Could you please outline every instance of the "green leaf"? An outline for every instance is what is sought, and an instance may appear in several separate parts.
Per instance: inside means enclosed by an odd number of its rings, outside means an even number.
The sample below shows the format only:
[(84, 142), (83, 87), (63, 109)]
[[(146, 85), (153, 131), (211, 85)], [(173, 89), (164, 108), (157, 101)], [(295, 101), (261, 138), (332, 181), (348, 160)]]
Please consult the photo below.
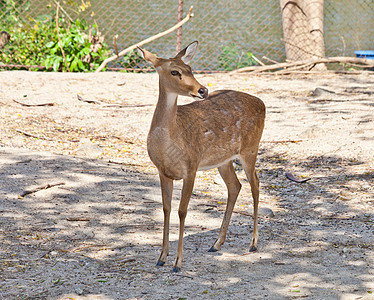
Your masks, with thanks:
[(54, 46), (55, 42), (53, 41), (51, 41), (49, 42), (45, 45), (47, 48), (52, 48)]
[(78, 65), (81, 71), (83, 71), (85, 68), (83, 63), (80, 59), (78, 61)]
[(47, 69), (52, 65), (51, 60), (51, 58), (49, 57), (44, 60), (44, 65)]
[(75, 42), (76, 41), (79, 43), (84, 44), (85, 41), (83, 36), (79, 35), (78, 34), (75, 38)]
[(77, 67), (78, 59), (75, 57), (72, 62), (70, 66), (70, 70), (73, 71), (78, 71)]
[(88, 47), (84, 48), (80, 51), (80, 53), (83, 57), (84, 56), (90, 53), (90, 48)]
[(53, 65), (53, 69), (56, 73), (58, 70), (60, 65), (60, 61), (56, 59), (57, 60), (54, 60)]

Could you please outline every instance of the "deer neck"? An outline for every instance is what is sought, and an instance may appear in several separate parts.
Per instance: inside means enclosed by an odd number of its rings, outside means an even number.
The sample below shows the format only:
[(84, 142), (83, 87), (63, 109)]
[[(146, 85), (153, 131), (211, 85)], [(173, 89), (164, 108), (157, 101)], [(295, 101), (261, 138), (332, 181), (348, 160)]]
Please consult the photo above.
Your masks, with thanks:
[(151, 130), (159, 127), (167, 129), (171, 129), (176, 123), (177, 109), (177, 100), (178, 94), (166, 91), (161, 82), (160, 81), (159, 90), (159, 96), (155, 111), (153, 117), (151, 126)]

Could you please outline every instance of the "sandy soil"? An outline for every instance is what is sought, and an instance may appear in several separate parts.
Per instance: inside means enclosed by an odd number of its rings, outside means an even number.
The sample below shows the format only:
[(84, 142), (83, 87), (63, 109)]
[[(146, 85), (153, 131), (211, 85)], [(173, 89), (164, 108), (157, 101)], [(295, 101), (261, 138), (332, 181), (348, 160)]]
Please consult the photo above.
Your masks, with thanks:
[[(259, 76), (218, 74), (197, 76), (200, 82), (213, 90), (225, 88), (244, 91), (260, 97), (267, 105), (267, 120), (257, 166), (261, 184), (261, 207), (273, 210), (275, 217), (262, 216), (259, 221), (260, 237), (259, 252), (248, 254), (252, 228), (250, 188), (241, 169), (236, 166), (243, 185), (230, 226), (227, 240), (220, 251), (214, 254), (206, 252), (215, 240), (224, 213), (226, 189), (216, 170), (199, 173), (190, 205), (185, 236), (185, 254), (182, 273), (171, 274), (176, 248), (178, 225), (177, 209), (181, 183), (176, 183), (171, 226), (171, 251), (168, 263), (163, 268), (155, 266), (161, 247), (163, 216), (157, 172), (146, 154), (146, 137), (157, 98), (157, 75), (113, 73), (89, 74), (64, 74), (0, 71), (0, 299), (286, 299), (302, 297), (308, 299), (374, 299), (374, 120), (374, 75), (367, 73), (359, 75), (327, 75)], [(301, 179), (310, 178), (309, 182), (297, 183), (285, 178), (286, 171)], [(317, 87), (334, 91), (317, 96), (310, 95)], [(49, 185), (53, 186), (21, 197), (22, 192)], [(47, 103), (54, 103), (49, 106), (23, 106)], [(180, 103), (187, 103), (190, 99), (181, 99)]]

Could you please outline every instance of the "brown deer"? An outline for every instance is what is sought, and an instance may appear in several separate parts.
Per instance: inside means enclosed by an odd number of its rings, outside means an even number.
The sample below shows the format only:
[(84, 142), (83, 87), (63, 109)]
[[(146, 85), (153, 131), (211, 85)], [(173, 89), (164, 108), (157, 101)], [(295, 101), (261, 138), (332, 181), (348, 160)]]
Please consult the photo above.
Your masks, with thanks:
[[(229, 223), (241, 186), (233, 166), (233, 160), (239, 157), (251, 187), (254, 209), (253, 216), (254, 220), (253, 233), (249, 251), (257, 251), (258, 233), (258, 224), (259, 182), (255, 169), (256, 159), (264, 125), (265, 115), (265, 105), (260, 99), (245, 93), (229, 90), (215, 91), (208, 96), (208, 90), (197, 81), (192, 73), (191, 68), (188, 64), (195, 53), (198, 44), (196, 40), (172, 58), (168, 59), (160, 58), (146, 50), (139, 48), (140, 55), (155, 67), (159, 75), (159, 95), (152, 121), (147, 141), (147, 147), (149, 155), (159, 172), (162, 194), (164, 222), (162, 250), (156, 266), (161, 266), (165, 264), (169, 250), (169, 230), (171, 206), (173, 187), (173, 180), (183, 179), (183, 184), (179, 209), (180, 227), (177, 254), (173, 272), (180, 272), (183, 258), (183, 238), (186, 215), (197, 171), (211, 169), (217, 167), (228, 189), (228, 197), (226, 209), (218, 237), (209, 251), (214, 252), (219, 250), (226, 238)], [(177, 95), (190, 96), (197, 101), (184, 105), (177, 106)]]

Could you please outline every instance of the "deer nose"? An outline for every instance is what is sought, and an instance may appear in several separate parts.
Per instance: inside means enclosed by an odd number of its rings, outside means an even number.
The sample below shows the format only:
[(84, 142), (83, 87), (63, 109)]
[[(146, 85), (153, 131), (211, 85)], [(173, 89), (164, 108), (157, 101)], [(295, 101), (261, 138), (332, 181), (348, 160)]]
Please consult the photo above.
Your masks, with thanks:
[(198, 93), (201, 97), (205, 99), (208, 95), (208, 89), (204, 87), (201, 87), (198, 91)]

